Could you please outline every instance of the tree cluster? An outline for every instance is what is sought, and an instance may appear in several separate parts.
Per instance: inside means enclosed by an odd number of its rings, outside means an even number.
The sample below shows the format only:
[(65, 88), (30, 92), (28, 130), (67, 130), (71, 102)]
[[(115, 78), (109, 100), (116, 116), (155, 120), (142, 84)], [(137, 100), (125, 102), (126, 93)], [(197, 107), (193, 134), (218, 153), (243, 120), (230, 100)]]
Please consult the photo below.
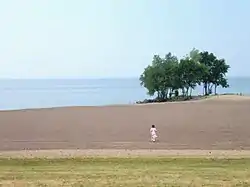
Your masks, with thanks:
[(226, 74), (231, 66), (227, 65), (224, 59), (219, 59), (212, 53), (206, 51), (200, 52), (196, 49), (193, 49), (190, 53), (181, 59), (179, 59), (171, 53), (166, 54), (164, 58), (162, 58), (158, 55), (154, 55), (153, 59), (152, 64), (147, 66), (144, 70), (140, 77), (141, 85), (145, 87), (148, 91), (148, 94), (151, 96), (157, 95), (157, 100), (164, 101), (170, 99), (174, 96), (176, 97), (180, 96), (188, 98), (192, 96), (192, 90), (198, 85), (203, 85), (203, 95), (209, 95), (216, 92), (217, 87), (220, 86), (224, 88), (229, 87), (226, 77)]

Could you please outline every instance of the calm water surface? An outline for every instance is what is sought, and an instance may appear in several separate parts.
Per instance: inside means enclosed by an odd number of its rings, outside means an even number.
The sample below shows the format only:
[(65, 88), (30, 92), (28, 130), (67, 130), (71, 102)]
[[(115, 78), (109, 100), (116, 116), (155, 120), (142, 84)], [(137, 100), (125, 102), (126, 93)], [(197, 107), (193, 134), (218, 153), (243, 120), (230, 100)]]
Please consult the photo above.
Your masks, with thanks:
[[(31, 79), (27, 80), (0, 80), (0, 110), (22, 109), (27, 108), (41, 108), (63, 106), (93, 106), (115, 104), (128, 104), (133, 103), (138, 100), (142, 100), (149, 97), (146, 90), (140, 86), (139, 80), (135, 78), (129, 79), (75, 79), (39, 80), (35, 80)], [(237, 93), (250, 94), (250, 78), (229, 78), (230, 88), (224, 89), (219, 88), (218, 93)], [(202, 94), (202, 87), (197, 87), (195, 91), (192, 92), (195, 94)]]

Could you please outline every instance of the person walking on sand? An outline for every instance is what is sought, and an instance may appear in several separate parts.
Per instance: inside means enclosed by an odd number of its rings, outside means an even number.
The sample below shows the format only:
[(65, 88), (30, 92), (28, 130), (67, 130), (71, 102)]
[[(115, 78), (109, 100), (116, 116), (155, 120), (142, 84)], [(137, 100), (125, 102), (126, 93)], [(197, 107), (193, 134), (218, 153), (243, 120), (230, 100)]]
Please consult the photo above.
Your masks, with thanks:
[(156, 125), (152, 125), (151, 129), (150, 127), (151, 141), (154, 142), (155, 142), (157, 137), (158, 137), (156, 133), (157, 131), (156, 127), (154, 126)]

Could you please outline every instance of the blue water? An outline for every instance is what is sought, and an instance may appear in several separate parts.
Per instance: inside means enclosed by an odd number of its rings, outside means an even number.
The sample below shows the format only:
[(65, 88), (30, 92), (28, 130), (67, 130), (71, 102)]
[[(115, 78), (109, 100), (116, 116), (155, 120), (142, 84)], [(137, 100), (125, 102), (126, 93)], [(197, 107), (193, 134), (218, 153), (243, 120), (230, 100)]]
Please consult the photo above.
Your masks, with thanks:
[[(0, 80), (0, 110), (24, 109), (27, 108), (42, 108), (64, 106), (92, 106), (116, 104), (131, 104), (138, 100), (142, 100), (149, 97), (144, 88), (140, 86), (140, 81), (136, 78), (132, 79), (75, 79), (41, 80)], [(218, 93), (237, 93), (250, 94), (250, 78), (229, 78), (230, 88), (224, 89), (218, 88)], [(202, 87), (198, 87), (192, 94), (202, 94)]]

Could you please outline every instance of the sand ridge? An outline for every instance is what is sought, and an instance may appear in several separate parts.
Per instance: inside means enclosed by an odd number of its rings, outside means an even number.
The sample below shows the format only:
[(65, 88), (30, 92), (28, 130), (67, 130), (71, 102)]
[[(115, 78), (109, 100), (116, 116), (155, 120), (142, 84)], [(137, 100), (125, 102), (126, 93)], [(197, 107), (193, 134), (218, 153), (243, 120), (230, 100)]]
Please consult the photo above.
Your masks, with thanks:
[[(250, 150), (250, 128), (249, 124), (250, 118), (250, 101), (249, 97), (243, 96), (216, 96), (200, 101), (157, 104), (152, 104), (139, 106), (139, 105), (106, 106), (98, 107), (71, 107), (29, 110), (9, 111), (0, 112), (0, 151), (20, 151), (25, 149), (34, 150), (53, 150), (57, 149), (64, 150), (101, 150), (105, 149), (114, 150), (193, 150)], [(153, 144), (149, 142), (149, 129), (152, 124), (155, 124), (159, 131), (159, 135), (160, 139), (159, 143)]]
[(226, 100), (241, 101), (248, 101), (250, 100), (250, 96), (242, 95), (217, 95), (219, 96), (213, 96), (209, 98), (211, 99), (222, 100)]

